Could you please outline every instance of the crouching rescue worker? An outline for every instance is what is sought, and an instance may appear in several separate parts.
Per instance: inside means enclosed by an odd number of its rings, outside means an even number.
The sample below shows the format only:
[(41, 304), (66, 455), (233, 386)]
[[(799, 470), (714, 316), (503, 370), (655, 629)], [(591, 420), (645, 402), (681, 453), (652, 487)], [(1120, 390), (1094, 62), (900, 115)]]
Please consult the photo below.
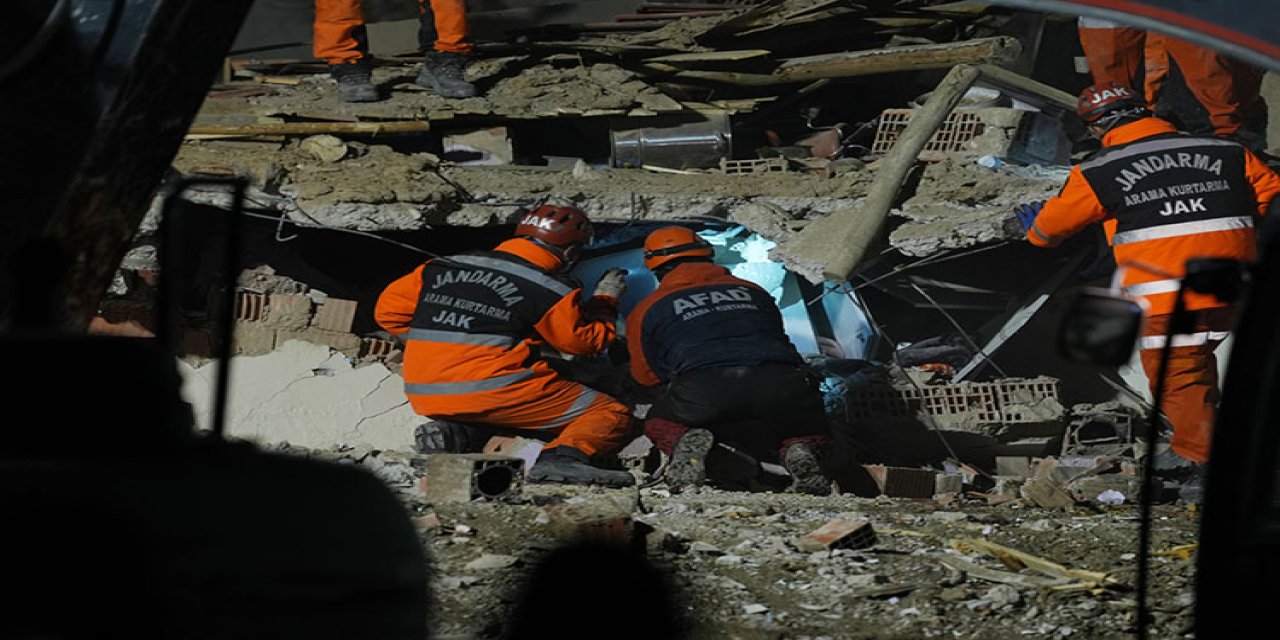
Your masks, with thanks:
[[(1219, 138), (1181, 134), (1167, 121), (1151, 116), (1142, 98), (1129, 88), (1110, 82), (1088, 88), (1079, 96), (1078, 113), (1103, 147), (1097, 155), (1073, 168), (1060, 194), (1042, 204), (1021, 206), (1018, 213), (1032, 245), (1051, 247), (1092, 224), (1102, 222), (1127, 293), (1144, 301), (1147, 313), (1141, 337), (1141, 362), (1153, 389), (1177, 291), (1188, 260), (1196, 258), (1254, 259), (1255, 253), (1255, 221), (1280, 191), (1280, 178), (1256, 156), (1238, 143)], [(1215, 349), (1233, 327), (1235, 309), (1212, 296), (1186, 292), (1186, 309), (1195, 316), (1191, 332), (1174, 336), (1162, 410), (1173, 427), (1172, 450), (1196, 466), (1183, 497), (1194, 496), (1209, 455), (1210, 435), (1219, 394)]]
[(433, 259), (392, 283), (380, 294), (375, 313), (379, 326), (405, 339), (403, 374), (406, 394), (417, 414), (462, 423), (540, 431), (554, 435), (530, 471), (530, 481), (626, 486), (634, 483), (631, 473), (591, 465), (592, 459), (617, 450), (629, 430), (630, 410), (615, 399), (578, 383), (563, 379), (538, 356), (543, 343), (568, 355), (589, 355), (602, 351), (616, 339), (617, 304), (625, 289), (624, 274), (617, 270), (604, 274), (591, 297), (584, 297), (581, 285), (565, 274), (592, 237), (592, 225), (584, 213), (571, 207), (543, 206), (527, 214), (515, 229), (515, 236), (493, 249)]
[[(642, 386), (666, 385), (646, 416), (645, 433), (668, 458), (665, 480), (673, 489), (701, 485), (708, 480), (708, 456), (724, 451), (712, 448), (718, 437), (770, 442), (793, 479), (790, 490), (819, 495), (830, 493), (832, 483), (820, 468), (821, 456), (830, 445), (829, 429), (818, 385), (784, 331), (781, 314), (770, 294), (754, 283), (734, 277), (723, 267), (713, 264), (714, 247), (688, 228), (668, 227), (654, 231), (644, 241), (644, 264), (659, 278), (659, 287), (637, 305), (625, 321), (632, 376)], [(735, 429), (748, 429), (763, 423), (766, 434), (733, 433)], [(716, 460), (711, 459), (711, 480), (716, 482)]]

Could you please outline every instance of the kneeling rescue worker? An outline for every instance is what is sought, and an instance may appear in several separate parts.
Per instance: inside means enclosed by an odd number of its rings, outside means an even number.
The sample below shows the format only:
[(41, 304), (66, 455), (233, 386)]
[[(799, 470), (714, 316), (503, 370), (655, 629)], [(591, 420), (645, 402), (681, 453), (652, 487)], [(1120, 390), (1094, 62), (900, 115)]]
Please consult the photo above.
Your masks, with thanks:
[[(754, 283), (734, 277), (723, 267), (713, 264), (714, 247), (685, 227), (667, 227), (652, 232), (644, 241), (644, 264), (659, 278), (659, 287), (637, 305), (627, 318), (627, 341), (633, 378), (642, 386), (667, 385), (646, 416), (645, 433), (669, 459), (665, 479), (673, 489), (701, 485), (708, 480), (708, 458), (723, 450), (713, 449), (717, 437), (745, 436), (780, 446), (779, 459), (793, 478), (790, 490), (819, 495), (829, 494), (832, 484), (819, 465), (830, 444), (829, 427), (817, 384), (784, 331), (781, 314), (770, 294)], [(766, 434), (740, 434), (732, 431), (763, 423)], [(716, 482), (716, 459), (711, 459), (711, 480)]]
[[(1017, 213), (1032, 244), (1049, 248), (1094, 223), (1102, 222), (1122, 276), (1124, 291), (1145, 301), (1147, 312), (1141, 339), (1141, 362), (1153, 389), (1179, 284), (1189, 258), (1253, 259), (1255, 255), (1255, 217), (1263, 215), (1280, 189), (1280, 179), (1260, 158), (1239, 144), (1225, 139), (1179, 133), (1169, 122), (1151, 115), (1142, 98), (1129, 88), (1109, 82), (1087, 88), (1079, 97), (1078, 114), (1104, 147), (1098, 154), (1073, 168), (1061, 192), (1045, 203), (1022, 206)], [(1233, 327), (1235, 310), (1213, 296), (1187, 292), (1186, 307), (1195, 317), (1192, 332), (1174, 335), (1162, 409), (1173, 428), (1172, 451), (1196, 466), (1192, 477), (1184, 486), (1184, 498), (1193, 499), (1209, 455), (1210, 435), (1219, 394), (1215, 349)]]
[(591, 297), (584, 299), (581, 285), (565, 274), (594, 235), (588, 216), (575, 208), (543, 205), (525, 216), (515, 229), (515, 236), (493, 249), (433, 259), (388, 286), (379, 297), (375, 313), (379, 326), (406, 339), (403, 370), (406, 394), (416, 413), (436, 419), (542, 432), (554, 435), (528, 474), (529, 481), (626, 486), (635, 481), (629, 472), (591, 465), (592, 459), (617, 450), (623, 443), (631, 418), (629, 409), (614, 398), (559, 376), (538, 354), (543, 343), (563, 353), (582, 356), (599, 353), (616, 340), (617, 303), (626, 288), (621, 270), (604, 274)]

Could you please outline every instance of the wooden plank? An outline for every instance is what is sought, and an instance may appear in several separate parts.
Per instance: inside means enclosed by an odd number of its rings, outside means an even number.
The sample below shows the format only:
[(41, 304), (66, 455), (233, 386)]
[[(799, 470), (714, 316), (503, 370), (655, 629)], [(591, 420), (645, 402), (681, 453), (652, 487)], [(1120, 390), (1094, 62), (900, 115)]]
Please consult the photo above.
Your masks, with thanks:
[(269, 135), (361, 134), (368, 135), (427, 132), (431, 130), (431, 123), (424, 121), (402, 121), (398, 122), (301, 122), (261, 123), (238, 125), (194, 125), (188, 130), (188, 135), (246, 136)]
[(664, 55), (646, 59), (646, 62), (673, 64), (709, 62), (739, 61), (767, 56), (772, 52), (762, 49), (751, 49), (749, 50), (735, 50), (683, 53), (668, 55)]
[(1099, 584), (1116, 584), (1106, 573), (1072, 569), (1043, 558), (982, 539), (953, 540), (953, 546), (962, 551), (966, 548), (983, 552), (999, 559), (1012, 569), (1029, 568), (1049, 576)]
[(1013, 573), (987, 568), (965, 560), (949, 556), (937, 555), (936, 559), (941, 563), (974, 578), (986, 581), (1023, 587), (1046, 588), (1073, 585), (1074, 581)]
[(984, 84), (991, 84), (1007, 92), (1024, 96), (1028, 95), (1048, 100), (1051, 105), (1072, 112), (1076, 109), (1076, 97), (1064, 91), (1014, 72), (989, 64), (984, 64), (979, 67)]
[(1008, 37), (995, 37), (933, 45), (916, 45), (872, 50), (854, 51), (787, 59), (772, 73), (690, 70), (659, 62), (650, 62), (640, 65), (642, 69), (683, 79), (708, 81), (747, 86), (768, 86), (799, 82), (809, 82), (820, 79), (856, 77), (888, 73), (948, 68), (961, 64), (983, 64), (1007, 62), (1018, 55), (1020, 45), (1016, 39)]

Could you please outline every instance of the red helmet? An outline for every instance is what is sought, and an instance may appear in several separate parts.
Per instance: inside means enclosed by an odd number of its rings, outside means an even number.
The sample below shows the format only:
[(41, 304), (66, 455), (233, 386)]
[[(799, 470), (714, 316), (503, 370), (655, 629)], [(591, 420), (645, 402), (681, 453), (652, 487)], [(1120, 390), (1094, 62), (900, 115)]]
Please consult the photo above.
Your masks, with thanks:
[(1087, 87), (1079, 96), (1077, 106), (1077, 112), (1081, 119), (1090, 124), (1096, 122), (1106, 115), (1120, 111), (1134, 111), (1147, 108), (1145, 101), (1134, 89), (1111, 82), (1107, 82)]
[(548, 205), (542, 205), (522, 217), (515, 229), (515, 236), (536, 239), (553, 246), (567, 248), (589, 244), (594, 236), (593, 226), (584, 212), (572, 207), (560, 207)]
[(655, 270), (667, 263), (678, 258), (689, 257), (711, 258), (714, 254), (714, 249), (711, 244), (688, 228), (676, 226), (659, 229), (649, 234), (644, 241), (644, 266), (650, 270)]

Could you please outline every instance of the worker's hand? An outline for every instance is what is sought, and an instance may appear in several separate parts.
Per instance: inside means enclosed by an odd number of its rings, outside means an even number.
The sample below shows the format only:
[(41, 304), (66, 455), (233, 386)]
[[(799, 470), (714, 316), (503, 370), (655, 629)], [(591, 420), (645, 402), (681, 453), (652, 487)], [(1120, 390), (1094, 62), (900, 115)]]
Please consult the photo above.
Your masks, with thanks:
[(1024, 231), (1029, 231), (1034, 223), (1035, 220), (1045, 204), (1045, 201), (1034, 202), (1018, 205), (1015, 209), (1015, 213)]
[(619, 301), (625, 293), (626, 289), (626, 282), (627, 270), (619, 268), (612, 268), (604, 272), (597, 284), (593, 295), (598, 296), (607, 296)]

